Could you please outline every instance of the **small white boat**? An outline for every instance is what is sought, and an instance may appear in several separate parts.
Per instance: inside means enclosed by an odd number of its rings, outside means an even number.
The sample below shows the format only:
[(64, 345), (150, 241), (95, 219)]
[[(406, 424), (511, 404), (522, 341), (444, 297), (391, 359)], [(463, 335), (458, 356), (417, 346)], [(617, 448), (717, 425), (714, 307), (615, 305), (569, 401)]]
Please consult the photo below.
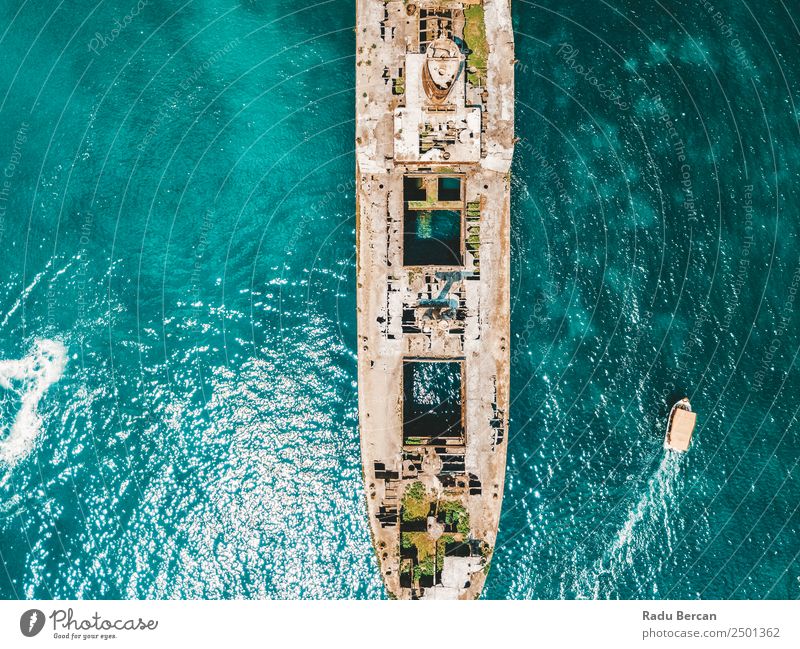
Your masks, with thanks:
[(696, 421), (696, 414), (691, 409), (689, 398), (685, 397), (673, 405), (669, 415), (667, 429), (665, 437), (664, 446), (667, 449), (682, 452), (688, 451)]

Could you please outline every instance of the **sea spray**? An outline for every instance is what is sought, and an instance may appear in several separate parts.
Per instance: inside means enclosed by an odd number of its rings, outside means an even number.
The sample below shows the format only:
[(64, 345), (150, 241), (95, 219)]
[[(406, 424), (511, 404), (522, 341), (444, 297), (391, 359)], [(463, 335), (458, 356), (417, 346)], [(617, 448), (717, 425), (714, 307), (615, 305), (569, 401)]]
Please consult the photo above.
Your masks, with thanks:
[(10, 319), (30, 295), (48, 271), (53, 261), (49, 259), (43, 271), (34, 276), (34, 277), (28, 286), (26, 286), (18, 298), (0, 322), (0, 328), (4, 328)]
[(660, 558), (671, 555), (675, 522), (670, 519), (670, 511), (679, 494), (681, 482), (680, 477), (681, 456), (674, 452), (665, 452), (659, 466), (647, 482), (646, 488), (626, 517), (625, 521), (613, 536), (604, 555), (582, 574), (579, 580), (579, 591), (584, 597), (601, 598), (614, 597), (625, 574), (632, 574), (639, 583), (654, 583)]
[(30, 354), (22, 359), (0, 361), (0, 388), (20, 398), (20, 407), (8, 422), (2, 421), (4, 434), (0, 440), (0, 464), (13, 465), (30, 452), (41, 429), (42, 422), (38, 407), (40, 401), (50, 386), (61, 378), (67, 361), (67, 350), (61, 342), (49, 340), (37, 340)]

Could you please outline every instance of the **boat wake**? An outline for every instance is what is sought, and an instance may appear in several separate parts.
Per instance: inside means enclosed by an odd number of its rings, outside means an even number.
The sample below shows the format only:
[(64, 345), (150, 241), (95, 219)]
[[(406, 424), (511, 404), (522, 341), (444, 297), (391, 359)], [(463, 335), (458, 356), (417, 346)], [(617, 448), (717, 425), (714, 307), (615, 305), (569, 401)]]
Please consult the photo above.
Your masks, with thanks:
[[(0, 360), (0, 387), (6, 393), (0, 392), (0, 403), (3, 407), (0, 411), (0, 463), (12, 466), (29, 454), (41, 429), (42, 422), (38, 407), (40, 401), (50, 386), (61, 378), (67, 361), (67, 350), (61, 342), (49, 340), (37, 340), (30, 354), (22, 359), (14, 360)], [(20, 404), (14, 413), (9, 406), (12, 402)]]
[[(597, 599), (614, 597), (624, 576), (634, 574), (642, 594), (657, 595), (657, 586), (655, 581), (662, 558), (672, 555), (673, 536), (675, 531), (675, 522), (670, 519), (671, 504), (676, 501), (681, 483), (679, 474), (681, 457), (678, 453), (666, 452), (658, 468), (648, 481), (646, 489), (628, 515), (627, 519), (613, 536), (603, 557), (597, 560), (591, 568), (582, 575), (580, 592), (585, 596)], [(645, 585), (651, 585), (649, 594), (644, 592)]]
[(25, 288), (12, 306), (0, 322), (0, 328), (5, 327), (9, 320), (25, 301), (36, 287), (51, 267), (52, 260), (49, 260), (43, 270), (34, 277), (30, 284)]

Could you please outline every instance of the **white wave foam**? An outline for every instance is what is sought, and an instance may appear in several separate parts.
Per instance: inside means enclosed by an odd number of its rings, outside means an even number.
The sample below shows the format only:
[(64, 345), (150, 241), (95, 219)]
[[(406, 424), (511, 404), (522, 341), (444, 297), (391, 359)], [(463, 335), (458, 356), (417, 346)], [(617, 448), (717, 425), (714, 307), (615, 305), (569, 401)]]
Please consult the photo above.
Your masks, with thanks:
[(67, 350), (61, 342), (49, 340), (37, 340), (30, 354), (23, 359), (0, 361), (0, 388), (16, 393), (21, 398), (21, 405), (5, 439), (0, 440), (0, 463), (12, 465), (27, 455), (31, 450), (40, 431), (42, 422), (38, 410), (38, 404), (50, 386), (61, 378), (67, 361)]
[[(619, 531), (611, 550), (611, 555), (631, 563), (631, 547), (637, 540), (640, 544), (649, 542), (663, 530), (667, 544), (667, 550), (671, 552), (671, 541), (669, 515), (669, 507), (676, 487), (679, 469), (678, 455), (670, 452), (666, 453), (658, 469), (648, 482), (648, 489), (630, 513), (627, 521)], [(643, 521), (647, 523), (644, 530), (644, 535), (635, 536), (634, 531)]]
[(677, 498), (680, 485), (680, 455), (673, 452), (666, 452), (658, 468), (648, 481), (647, 488), (637, 503), (629, 512), (627, 519), (618, 530), (604, 556), (596, 561), (591, 569), (585, 572), (579, 589), (585, 597), (597, 598), (614, 596), (614, 586), (621, 573), (634, 569), (639, 583), (654, 583), (657, 571), (653, 564), (659, 557), (671, 555), (672, 549), (672, 531), (673, 523), (670, 518), (670, 506)]
[(24, 288), (22, 293), (0, 323), (0, 328), (5, 327), (9, 320), (31, 293), (36, 286), (49, 269), (53, 260), (48, 260), (44, 270), (36, 275), (28, 286)]

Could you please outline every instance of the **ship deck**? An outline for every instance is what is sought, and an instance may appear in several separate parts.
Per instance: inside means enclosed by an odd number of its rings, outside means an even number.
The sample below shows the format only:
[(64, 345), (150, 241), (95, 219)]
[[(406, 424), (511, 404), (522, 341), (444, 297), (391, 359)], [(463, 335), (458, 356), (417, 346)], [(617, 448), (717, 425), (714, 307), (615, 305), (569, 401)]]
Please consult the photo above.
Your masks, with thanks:
[(363, 468), (369, 519), (382, 575), (390, 595), (399, 598), (465, 599), (479, 597), (496, 543), (505, 473), (509, 395), (509, 226), (510, 166), (513, 152), (514, 54), (509, 0), (475, 0), (423, 2), (357, 0), (357, 175), (358, 389)]

